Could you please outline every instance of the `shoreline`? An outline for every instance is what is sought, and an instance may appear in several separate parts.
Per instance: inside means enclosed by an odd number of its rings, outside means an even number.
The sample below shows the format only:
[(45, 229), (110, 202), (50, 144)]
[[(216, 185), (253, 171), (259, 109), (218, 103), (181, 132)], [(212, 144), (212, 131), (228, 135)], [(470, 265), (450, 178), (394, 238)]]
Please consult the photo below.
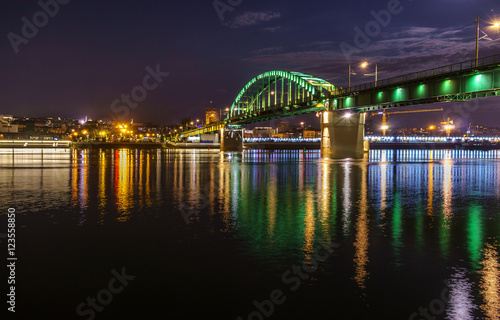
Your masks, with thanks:
[[(61, 141), (0, 141), (0, 149), (95, 149), (115, 149), (119, 148), (132, 149), (204, 149), (209, 150), (216, 149), (220, 149), (220, 143), (179, 143), (167, 142), (163, 143), (155, 142), (83, 142)], [(500, 150), (500, 144), (487, 144), (466, 145), (459, 143), (446, 143), (370, 143), (370, 149), (377, 150), (387, 149), (404, 150), (448, 150)], [(261, 142), (257, 143), (244, 143), (244, 149), (251, 150), (320, 150), (320, 142)]]

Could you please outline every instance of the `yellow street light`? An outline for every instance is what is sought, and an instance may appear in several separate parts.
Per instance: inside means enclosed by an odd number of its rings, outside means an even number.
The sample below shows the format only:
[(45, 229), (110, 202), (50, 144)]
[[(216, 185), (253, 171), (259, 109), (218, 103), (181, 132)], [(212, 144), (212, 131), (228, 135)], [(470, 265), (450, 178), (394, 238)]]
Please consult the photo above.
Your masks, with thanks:
[(387, 125), (382, 125), (381, 128), (383, 130), (388, 130), (389, 128), (389, 126)]
[(361, 66), (362, 68), (366, 68), (368, 66), (368, 62), (362, 62)]

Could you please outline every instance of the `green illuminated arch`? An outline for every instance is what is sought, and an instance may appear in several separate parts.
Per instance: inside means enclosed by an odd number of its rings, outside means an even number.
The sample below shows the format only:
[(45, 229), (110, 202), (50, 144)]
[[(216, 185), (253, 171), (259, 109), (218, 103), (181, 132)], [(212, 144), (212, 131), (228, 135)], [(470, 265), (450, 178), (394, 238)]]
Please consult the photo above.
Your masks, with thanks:
[(237, 96), (231, 107), (228, 118), (232, 118), (247, 114), (286, 108), (294, 106), (299, 106), (308, 103), (324, 100), (336, 87), (327, 81), (312, 75), (297, 72), (271, 71), (262, 74), (252, 79), (241, 91)]

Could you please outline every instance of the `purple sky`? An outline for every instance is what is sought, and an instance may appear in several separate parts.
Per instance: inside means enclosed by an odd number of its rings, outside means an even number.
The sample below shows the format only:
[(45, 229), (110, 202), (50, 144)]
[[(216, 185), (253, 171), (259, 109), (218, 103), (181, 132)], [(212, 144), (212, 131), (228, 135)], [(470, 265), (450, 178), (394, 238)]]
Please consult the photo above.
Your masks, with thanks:
[[(482, 20), (481, 30), (489, 36), (481, 42), (481, 57), (500, 53), (500, 34), (488, 24), (500, 15), (500, 3), (496, 0), (473, 0), (367, 1), (243, 1), (223, 12), (217, 12), (212, 1), (132, 1), (60, 0), (58, 12), (44, 22), (37, 1), (4, 0), (0, 4), (0, 29), (2, 34), (0, 64), (0, 113), (22, 116), (41, 116), (84, 117), (111, 119), (124, 114), (111, 107), (113, 102), (144, 84), (148, 66), (170, 73), (157, 84), (152, 76), (146, 83), (150, 88), (141, 102), (129, 109), (129, 116), (140, 122), (151, 121), (166, 124), (178, 122), (183, 115), (201, 119), (211, 100), (216, 108), (229, 106), (243, 86), (256, 75), (269, 70), (299, 71), (316, 75), (344, 88), (347, 84), (347, 60), (341, 48), (347, 44), (353, 46), (357, 27), (363, 29), (374, 20), (373, 12), (393, 8), (389, 22), (376, 31), (364, 48), (352, 52), (353, 71), (357, 73), (352, 79), (354, 84), (372, 81), (359, 67), (360, 61), (367, 60), (373, 69), (375, 61), (379, 63), (379, 79), (474, 58), (475, 38), (474, 19), (479, 14)], [(455, 115), (459, 123), (477, 122), (497, 126), (499, 99), (479, 99), (479, 107), (472, 112)], [(400, 125), (429, 122), (429, 117), (443, 117), (443, 114), (392, 117), (391, 121)], [(23, 17), (33, 23), (34, 14), (40, 26), (36, 35), (23, 36)], [(308, 116), (311, 122), (316, 121), (314, 116)], [(424, 108), (441, 107), (437, 105), (429, 105)], [(46, 4), (56, 0), (41, 0)], [(445, 106), (456, 108), (453, 103)]]

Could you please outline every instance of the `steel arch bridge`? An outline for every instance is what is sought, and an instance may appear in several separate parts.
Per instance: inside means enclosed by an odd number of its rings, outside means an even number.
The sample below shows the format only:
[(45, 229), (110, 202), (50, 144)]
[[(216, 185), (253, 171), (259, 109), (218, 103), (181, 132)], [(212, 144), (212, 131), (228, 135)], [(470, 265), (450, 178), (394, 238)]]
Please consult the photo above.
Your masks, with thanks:
[(327, 81), (313, 75), (297, 72), (275, 71), (271, 71), (259, 75), (248, 82), (239, 93), (232, 105), (226, 119), (201, 128), (183, 132), (179, 136), (181, 138), (217, 131), (225, 127), (232, 126), (242, 126), (246, 124), (307, 113), (323, 111), (328, 107), (328, 98), (335, 92), (341, 90)]
[(312, 75), (296, 72), (272, 71), (264, 73), (252, 79), (240, 92), (233, 103), (226, 119), (203, 127), (185, 131), (179, 134), (177, 138), (184, 138), (232, 127), (241, 128), (246, 124), (313, 112), (349, 110), (356, 113), (368, 112), (383, 109), (443, 102), (466, 101), (477, 98), (493, 96), (500, 96), (500, 54), (496, 55), (467, 61), (398, 76), (356, 86), (345, 89), (339, 88), (325, 80)]
[(338, 90), (335, 86), (327, 81), (312, 75), (297, 72), (271, 71), (262, 74), (252, 79), (241, 91), (237, 96), (231, 107), (227, 120), (232, 123), (239, 123), (244, 124), (259, 121), (267, 120), (276, 116), (283, 116), (294, 115), (314, 111), (310, 108), (318, 108), (318, 112), (324, 107), (329, 96), (334, 92)]

